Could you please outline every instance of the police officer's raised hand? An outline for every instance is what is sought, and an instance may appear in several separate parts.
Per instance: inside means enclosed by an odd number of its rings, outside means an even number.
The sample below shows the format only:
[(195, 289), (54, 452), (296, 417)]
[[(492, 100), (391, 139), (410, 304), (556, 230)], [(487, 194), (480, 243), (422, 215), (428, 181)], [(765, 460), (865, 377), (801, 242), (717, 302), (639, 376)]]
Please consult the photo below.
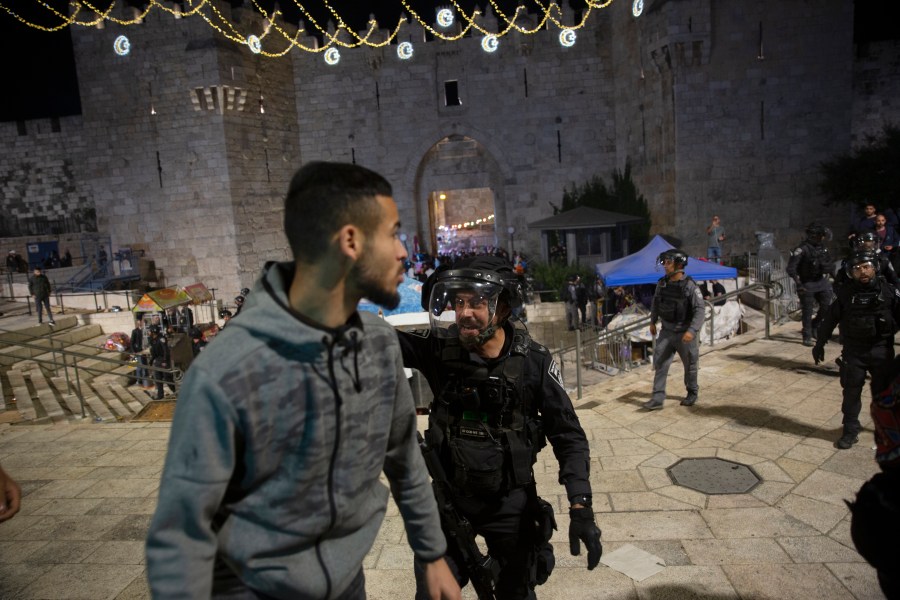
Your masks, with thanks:
[(817, 344), (812, 348), (812, 356), (815, 363), (817, 366), (820, 362), (824, 362), (825, 358), (824, 346)]
[(580, 542), (584, 543), (588, 553), (588, 569), (592, 570), (597, 566), (602, 554), (602, 547), (600, 539), (601, 531), (596, 525), (593, 511), (591, 507), (584, 507), (576, 508), (572, 507), (569, 512), (570, 518), (569, 535), (570, 551), (573, 556), (580, 556)]

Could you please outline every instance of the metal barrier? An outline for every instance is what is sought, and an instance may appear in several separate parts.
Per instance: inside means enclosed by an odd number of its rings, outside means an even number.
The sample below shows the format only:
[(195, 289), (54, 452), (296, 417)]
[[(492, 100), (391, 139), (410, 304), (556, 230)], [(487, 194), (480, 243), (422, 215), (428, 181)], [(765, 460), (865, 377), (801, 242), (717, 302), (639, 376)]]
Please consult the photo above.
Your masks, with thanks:
[[(565, 374), (566, 355), (574, 354), (577, 399), (582, 399), (582, 366), (588, 362), (593, 369), (612, 375), (630, 371), (633, 365), (632, 349), (629, 333), (642, 329), (650, 324), (650, 317), (647, 315), (626, 325), (611, 330), (607, 329), (584, 336), (581, 330), (575, 330), (575, 345), (552, 350), (551, 354), (559, 366), (564, 380)], [(744, 293), (760, 289), (765, 290), (766, 296), (764, 315), (765, 319), (765, 338), (769, 340), (771, 333), (772, 307), (778, 301), (783, 289), (780, 284), (773, 282), (756, 282), (705, 302), (706, 306), (712, 306), (714, 302), (736, 298)], [(715, 311), (711, 309), (703, 322), (710, 321), (710, 346), (714, 345), (714, 327)], [(651, 348), (655, 348), (655, 340), (651, 340)], [(584, 356), (590, 356), (589, 361)]]
[(771, 259), (762, 259), (757, 255), (752, 254), (747, 256), (750, 277), (758, 282), (772, 285), (773, 291), (773, 301), (770, 305), (772, 313), (771, 317), (777, 323), (783, 323), (800, 310), (799, 299), (794, 282), (787, 273), (785, 261), (781, 256)]

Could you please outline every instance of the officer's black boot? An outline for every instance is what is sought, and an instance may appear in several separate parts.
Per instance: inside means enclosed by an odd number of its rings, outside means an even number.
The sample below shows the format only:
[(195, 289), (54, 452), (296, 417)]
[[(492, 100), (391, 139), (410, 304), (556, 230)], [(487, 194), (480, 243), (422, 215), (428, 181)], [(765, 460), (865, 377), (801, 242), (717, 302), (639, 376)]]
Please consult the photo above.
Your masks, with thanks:
[(689, 392), (686, 397), (682, 400), (680, 404), (684, 406), (692, 406), (697, 402), (698, 398), (698, 394), (695, 392)]
[(839, 449), (848, 449), (852, 447), (859, 440), (857, 431), (845, 429), (841, 438), (834, 445)]

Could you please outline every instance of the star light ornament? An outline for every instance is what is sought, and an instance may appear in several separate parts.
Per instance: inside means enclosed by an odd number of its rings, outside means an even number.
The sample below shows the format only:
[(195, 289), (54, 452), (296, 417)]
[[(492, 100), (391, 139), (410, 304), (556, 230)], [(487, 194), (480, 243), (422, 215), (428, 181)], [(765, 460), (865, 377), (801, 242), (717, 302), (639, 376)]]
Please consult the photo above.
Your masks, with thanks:
[(131, 46), (129, 39), (124, 35), (120, 35), (115, 39), (114, 44), (114, 52), (119, 56), (125, 56), (129, 54)]
[(247, 38), (247, 44), (252, 53), (257, 54), (261, 53), (261, 41), (258, 36), (254, 35), (249, 35)]
[(332, 47), (325, 51), (324, 58), (325, 62), (329, 65), (333, 66), (337, 64), (340, 60), (340, 53), (337, 48)]
[(559, 35), (559, 43), (564, 47), (568, 48), (574, 46), (576, 39), (576, 34), (575, 30), (571, 29), (563, 29)]
[(449, 9), (445, 8), (438, 11), (437, 16), (437, 22), (441, 27), (446, 28), (450, 27), (454, 21), (454, 17), (453, 12)]
[(640, 17), (644, 9), (644, 0), (633, 0), (632, 13), (635, 18)]
[(397, 56), (402, 60), (406, 60), (410, 59), (413, 55), (413, 44), (407, 41), (399, 44), (397, 48)]
[(496, 51), (499, 45), (499, 41), (496, 35), (490, 34), (485, 36), (482, 40), (481, 45), (483, 50), (488, 53), (492, 53)]

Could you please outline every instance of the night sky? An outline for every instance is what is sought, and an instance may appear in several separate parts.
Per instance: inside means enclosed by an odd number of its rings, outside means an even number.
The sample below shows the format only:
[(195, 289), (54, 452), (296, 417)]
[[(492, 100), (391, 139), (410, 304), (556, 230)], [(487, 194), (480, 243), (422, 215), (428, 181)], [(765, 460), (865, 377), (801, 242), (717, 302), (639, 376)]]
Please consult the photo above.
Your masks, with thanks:
[[(30, 21), (48, 26), (58, 25), (60, 19), (40, 5), (44, 2), (64, 13), (69, 0), (0, 0), (0, 54), (3, 58), (4, 93), (0, 95), (0, 122), (80, 114), (81, 110), (71, 46), (71, 35), (67, 27), (56, 33), (47, 33), (24, 25), (9, 15), (5, 8), (13, 9)], [(855, 40), (860, 43), (885, 39), (900, 39), (900, 28), (888, 15), (889, 0), (855, 0)], [(365, 2), (357, 0), (332, 0), (331, 4), (355, 31), (364, 29), (371, 13), (382, 27), (394, 26), (404, 8), (399, 0), (377, 0)], [(409, 5), (423, 17), (433, 21), (434, 6), (451, 4), (445, 0), (408, 0)], [(331, 15), (320, 0), (302, 0), (308, 11), (323, 25)], [(286, 19), (295, 23), (301, 13), (291, 0), (281, 2)], [(458, 0), (458, 4), (468, 12), (477, 4), (484, 7), (488, 0)], [(498, 4), (506, 11), (512, 12), (519, 0), (498, 0)], [(108, 6), (112, 0), (93, 0), (92, 4), (97, 7)], [(268, 9), (275, 0), (258, 1)], [(571, 4), (577, 8), (583, 5), (583, 1), (577, 0)], [(252, 10), (253, 4), (248, 0), (243, 4)], [(525, 0), (526, 7), (534, 4)]]

